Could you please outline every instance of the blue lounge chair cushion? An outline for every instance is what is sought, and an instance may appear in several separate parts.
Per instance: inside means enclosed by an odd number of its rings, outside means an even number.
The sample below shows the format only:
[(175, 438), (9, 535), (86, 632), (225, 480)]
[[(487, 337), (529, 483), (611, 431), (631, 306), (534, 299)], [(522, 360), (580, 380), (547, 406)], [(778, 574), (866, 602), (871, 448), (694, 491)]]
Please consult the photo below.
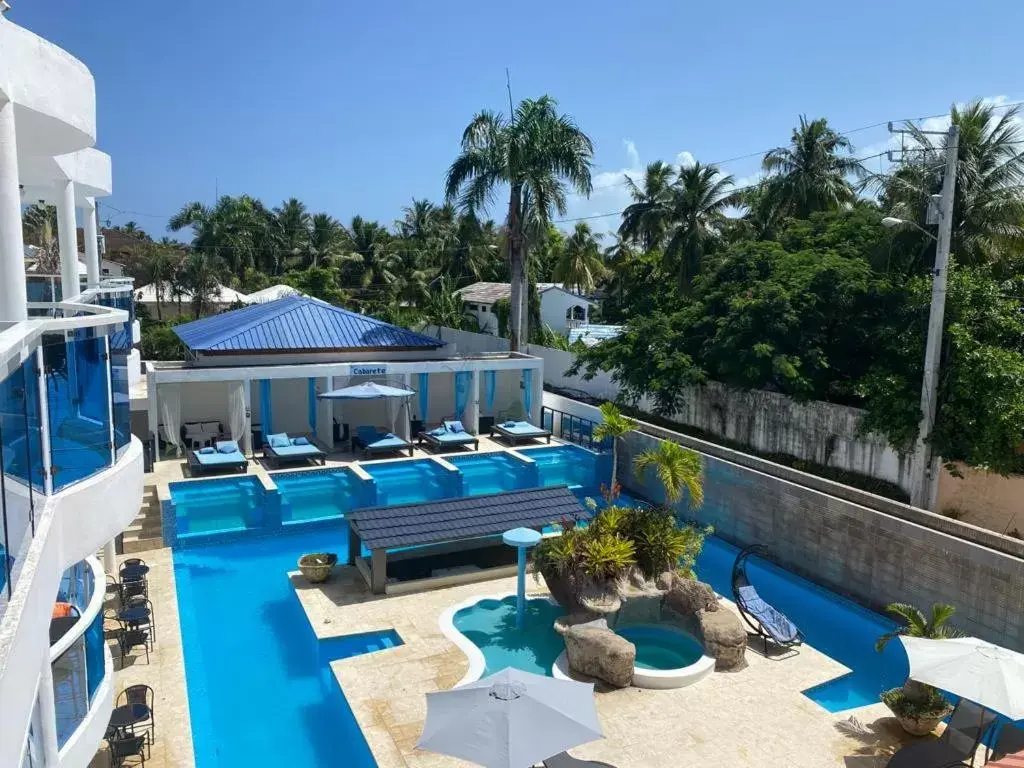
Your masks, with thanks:
[(367, 444), (367, 448), (401, 448), (406, 447), (410, 444), (403, 439), (389, 433), (385, 435), (379, 435), (376, 440)]
[(218, 441), (216, 444), (216, 451), (223, 454), (239, 453), (239, 448), (236, 442), (232, 440), (227, 441)]
[(268, 436), (267, 441), (271, 448), (280, 448), (290, 446), (290, 439), (286, 433), (276, 433)]
[(768, 634), (776, 641), (782, 643), (789, 643), (798, 639), (800, 635), (798, 628), (783, 614), (763, 600), (752, 585), (745, 585), (738, 588), (738, 596), (742, 604), (742, 608), (757, 619)]
[(208, 454), (201, 452), (197, 452), (196, 457), (199, 463), (204, 466), (227, 465), (235, 466), (245, 462), (245, 458), (243, 454), (237, 450), (229, 453), (221, 453), (215, 450)]
[(546, 434), (547, 431), (537, 427), (526, 421), (507, 422), (502, 425), (507, 432), (518, 435), (525, 435)]
[(275, 454), (279, 457), (301, 457), (318, 456), (322, 453), (319, 448), (307, 441), (307, 445), (299, 445), (291, 444), (274, 449)]
[(462, 422), (459, 420), (449, 420), (444, 422), (444, 426), (449, 432), (456, 433), (462, 433), (466, 431), (463, 426)]
[(310, 445), (309, 440), (304, 436), (300, 436), (291, 440), (291, 445), (296, 446), (301, 446)]
[(502, 426), (508, 428), (515, 427), (517, 423), (516, 421), (512, 420), (508, 420), (504, 422), (503, 422)]
[(214, 454), (216, 453), (216, 449), (212, 447), (207, 446), (202, 448), (197, 451), (198, 454), (207, 455)]
[(447, 431), (445, 426), (439, 426), (439, 427), (429, 430), (427, 434), (436, 437), (440, 437), (446, 434)]

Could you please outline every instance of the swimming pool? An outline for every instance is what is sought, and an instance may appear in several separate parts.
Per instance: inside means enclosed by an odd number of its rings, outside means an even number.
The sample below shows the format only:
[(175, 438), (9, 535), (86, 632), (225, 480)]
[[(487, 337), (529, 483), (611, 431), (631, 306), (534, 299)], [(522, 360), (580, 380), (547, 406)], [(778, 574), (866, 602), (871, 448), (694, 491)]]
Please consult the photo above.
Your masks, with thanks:
[(534, 448), (521, 448), (516, 451), (534, 461), (539, 486), (546, 487), (563, 484), (588, 488), (599, 488), (602, 483), (607, 483), (610, 479), (610, 454), (595, 454), (576, 446), (563, 445)]
[(329, 667), (329, 661), (400, 645), (402, 640), (393, 632), (317, 640), (286, 574), (304, 552), (323, 550), (345, 551), (334, 533), (290, 530), (278, 537), (245, 540), (174, 551), (174, 568), (196, 768), (232, 768), (291, 765), (375, 768), (376, 764), (344, 696)]
[(253, 476), (211, 479), (198, 482), (184, 482), (168, 484), (174, 507), (177, 536), (183, 538), (228, 532), (235, 532), (262, 526), (265, 503), (265, 491), (259, 479)]
[(462, 476), (463, 495), (468, 496), (504, 492), (537, 487), (536, 471), (530, 463), (525, 462), (506, 452), (493, 452), (480, 454), (453, 456), (447, 459), (450, 463), (458, 468)]
[(511, 595), (500, 599), (485, 598), (455, 612), (451, 624), (483, 654), (485, 666), (481, 676), (495, 673), (507, 667), (511, 667), (536, 674), (550, 676), (552, 665), (565, 648), (561, 637), (553, 628), (553, 622), (565, 612), (561, 607), (547, 599), (533, 598), (527, 600), (523, 629), (516, 627), (516, 597)]
[(376, 487), (376, 498), (375, 505), (380, 506), (434, 501), (461, 495), (459, 474), (445, 468), (441, 464), (430, 459), (418, 459), (366, 464), (361, 466), (374, 480)]
[(366, 482), (347, 469), (273, 473), (271, 477), (281, 496), (281, 517), (283, 525), (320, 520), (343, 519), (345, 513), (362, 504), (372, 490)]

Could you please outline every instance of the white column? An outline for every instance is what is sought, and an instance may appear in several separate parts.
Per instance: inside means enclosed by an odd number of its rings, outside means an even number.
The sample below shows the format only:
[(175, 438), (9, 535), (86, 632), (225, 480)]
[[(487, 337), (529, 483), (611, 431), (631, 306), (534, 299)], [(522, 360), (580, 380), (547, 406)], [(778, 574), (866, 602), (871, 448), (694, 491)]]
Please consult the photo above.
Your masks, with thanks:
[(74, 185), (71, 180), (58, 180), (56, 184), (57, 202), (58, 235), (61, 271), (62, 301), (73, 301), (80, 293), (79, 285)]
[(466, 410), (465, 417), (468, 427), (468, 431), (475, 435), (479, 434), (480, 400), (480, 371), (474, 368), (471, 372), (470, 399)]
[(25, 320), (27, 316), (25, 275), (21, 213), (21, 201), (13, 103), (0, 101), (0, 320), (11, 321)]
[(253, 456), (252, 435), (252, 419), (251, 396), (251, 380), (246, 378), (243, 382), (243, 393), (245, 420), (245, 428), (243, 433), (241, 446), (242, 452), (246, 455)]
[(98, 288), (100, 280), (100, 260), (98, 246), (98, 236), (96, 218), (96, 210), (94, 198), (86, 196), (83, 208), (84, 250), (87, 273), (87, 288)]
[(47, 767), (59, 765), (59, 751), (56, 727), (56, 717), (53, 681), (51, 663), (49, 653), (45, 653), (43, 662), (38, 691), (38, 699), (42, 736), (44, 763)]
[(118, 572), (116, 558), (115, 540), (112, 539), (104, 545), (103, 552), (103, 565), (105, 573), (109, 575), (116, 576)]
[[(319, 398), (316, 403), (317, 421), (317, 440), (323, 444), (333, 450), (333, 401)], [(318, 377), (316, 385), (319, 395), (330, 391), (330, 385), (331, 377)]]

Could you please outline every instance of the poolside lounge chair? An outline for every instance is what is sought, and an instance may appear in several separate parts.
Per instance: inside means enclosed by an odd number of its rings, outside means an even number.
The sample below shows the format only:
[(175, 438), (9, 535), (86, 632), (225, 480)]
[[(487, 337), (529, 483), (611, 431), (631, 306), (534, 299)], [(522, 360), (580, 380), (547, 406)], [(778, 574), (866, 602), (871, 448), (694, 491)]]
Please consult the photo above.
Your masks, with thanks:
[(888, 763), (886, 768), (942, 768), (946, 766), (972, 765), (976, 750), (996, 719), (995, 713), (965, 699), (961, 699), (954, 709), (947, 726), (939, 739), (911, 743), (898, 750)]
[(389, 432), (378, 431), (374, 426), (357, 426), (356, 435), (353, 441), (353, 450), (360, 448), (363, 452), (364, 458), (368, 458), (373, 454), (399, 452), (407, 450), (410, 458), (413, 454), (413, 444)]
[(207, 447), (188, 452), (188, 466), (192, 475), (196, 475), (209, 472), (228, 471), (237, 471), (243, 473), (247, 471), (248, 461), (239, 449), (235, 441), (230, 440), (226, 441), (218, 441), (214, 447)]
[(513, 446), (517, 445), (522, 440), (545, 439), (550, 444), (552, 434), (550, 430), (535, 426), (524, 420), (508, 420), (491, 425), (489, 435), (493, 438), (496, 434)]
[(440, 426), (433, 429), (419, 432), (418, 441), (421, 446), (425, 441), (434, 451), (438, 450), (472, 445), (475, 450), (479, 450), (479, 439), (465, 430), (461, 422), (457, 420), (446, 420)]
[(584, 760), (572, 757), (565, 751), (543, 761), (544, 768), (613, 768), (615, 767), (603, 762)]
[(311, 441), (307, 438), (302, 436), (293, 438), (286, 433), (278, 433), (272, 435), (268, 435), (263, 445), (264, 458), (279, 467), (284, 463), (313, 461), (322, 465), (326, 464), (326, 454)]
[(756, 634), (763, 639), (766, 655), (768, 651), (768, 641), (784, 647), (794, 647), (802, 644), (803, 640), (802, 634), (795, 624), (779, 611), (763, 600), (749, 581), (746, 572), (746, 561), (752, 555), (757, 554), (763, 556), (767, 555), (767, 549), (761, 545), (753, 545), (740, 552), (734, 564), (732, 572), (732, 585), (735, 602), (743, 618)]

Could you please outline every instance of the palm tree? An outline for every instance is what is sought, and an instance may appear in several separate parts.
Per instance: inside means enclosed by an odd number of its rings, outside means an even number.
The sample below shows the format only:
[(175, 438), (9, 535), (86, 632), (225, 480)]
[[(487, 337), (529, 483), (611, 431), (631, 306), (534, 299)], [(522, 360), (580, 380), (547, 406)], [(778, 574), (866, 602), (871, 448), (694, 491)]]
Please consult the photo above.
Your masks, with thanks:
[(233, 274), (242, 275), (247, 267), (258, 266), (274, 274), (279, 274), (281, 265), (280, 245), (272, 243), (270, 232), (273, 215), (256, 199), (244, 195), (239, 197), (223, 196), (211, 207), (198, 202), (187, 203), (168, 223), (168, 228), (175, 232), (190, 226), (193, 231), (192, 245), (194, 249), (224, 262)]
[(554, 280), (562, 283), (568, 288), (574, 289), (583, 296), (592, 292), (596, 285), (607, 273), (602, 256), (600, 246), (601, 235), (594, 233), (586, 222), (577, 222), (573, 234), (565, 240), (559, 260), (554, 266), (553, 275)]
[(682, 498), (684, 490), (688, 491), (691, 508), (699, 507), (703, 502), (703, 470), (700, 455), (673, 442), (665, 440), (660, 442), (657, 448), (646, 450), (634, 459), (634, 468), (639, 473), (643, 473), (649, 468), (653, 468), (664, 489), (667, 500), (672, 504), (678, 503)]
[(325, 262), (341, 252), (345, 234), (344, 229), (338, 220), (326, 213), (318, 213), (312, 216), (304, 262), (304, 268), (320, 266), (321, 262)]
[(549, 96), (523, 100), (509, 118), (486, 109), (476, 114), (463, 133), (460, 155), (451, 164), (446, 177), (446, 200), (458, 200), (465, 210), (474, 212), (487, 207), (497, 189), (506, 184), (510, 187), (507, 219), (511, 291), (510, 304), (510, 349), (517, 352), (528, 336), (528, 322), (526, 310), (528, 278), (527, 271), (528, 244), (527, 233), (531, 223), (547, 226), (554, 211), (564, 215), (566, 209), (567, 181), (578, 193), (589, 195), (592, 188), (591, 171), (593, 144), (571, 118), (558, 113), (556, 101)]
[(681, 286), (687, 286), (699, 272), (705, 255), (711, 251), (721, 239), (722, 228), (726, 221), (725, 210), (739, 203), (739, 196), (731, 190), (734, 180), (731, 175), (723, 175), (716, 165), (703, 165), (698, 162), (690, 166), (681, 168), (671, 190), (671, 216), (665, 254), (670, 263), (675, 265)]
[(278, 259), (278, 267), (299, 263), (308, 252), (312, 218), (304, 204), (296, 198), (292, 197), (273, 210), (274, 222), (274, 233), (281, 249), (281, 253)]
[[(960, 128), (951, 250), (960, 262), (974, 265), (997, 262), (1008, 253), (1024, 247), (1024, 198), (1020, 192), (1024, 179), (1024, 134), (1019, 123), (1020, 107), (1013, 107), (998, 115), (1000, 107), (976, 100), (961, 108), (953, 105), (951, 109), (951, 121)], [(908, 162), (888, 180), (883, 181), (883, 201), (894, 216), (923, 222), (930, 196), (941, 189), (941, 173), (948, 138), (945, 134), (940, 139), (924, 132), (915, 124), (907, 123), (905, 128), (916, 145), (915, 151), (907, 152)]]
[[(948, 604), (934, 603), (929, 616), (915, 606), (904, 603), (891, 603), (886, 606), (886, 611), (896, 615), (903, 621), (903, 625), (879, 637), (875, 645), (876, 651), (881, 652), (890, 640), (902, 635), (913, 637), (936, 639), (945, 639), (960, 636), (955, 629), (945, 625), (955, 612), (955, 607)], [(925, 702), (935, 695), (936, 691), (933, 687), (908, 678), (903, 687), (903, 694), (910, 702)]]
[(788, 215), (805, 218), (813, 212), (837, 209), (854, 201), (857, 195), (848, 179), (865, 177), (865, 171), (859, 160), (849, 156), (852, 146), (849, 140), (830, 128), (825, 117), (810, 121), (801, 114), (799, 127), (794, 128), (789, 146), (770, 150), (762, 160), (763, 170), (769, 174), (771, 191), (779, 207)]
[(637, 185), (627, 174), (626, 184), (634, 202), (623, 211), (619, 233), (624, 239), (639, 243), (646, 251), (661, 243), (668, 229), (672, 211), (672, 178), (675, 173), (674, 166), (660, 161), (655, 161), (646, 167), (642, 187)]
[(151, 244), (147, 249), (143, 268), (147, 281), (153, 284), (156, 302), (157, 320), (162, 320), (162, 305), (165, 298), (165, 294), (170, 288), (172, 279), (180, 261), (178, 247), (165, 243)]
[(41, 274), (60, 274), (59, 248), (56, 235), (57, 230), (56, 207), (42, 204), (33, 204), (26, 208), (22, 217), (25, 243), (33, 245), (38, 249), (36, 256), (36, 273)]
[(218, 258), (195, 252), (188, 255), (182, 264), (180, 280), (181, 289), (191, 294), (193, 315), (196, 319), (201, 316), (210, 299), (220, 295), (220, 280), (225, 271), (223, 263)]
[(621, 413), (619, 409), (611, 402), (605, 402), (600, 407), (602, 421), (593, 429), (593, 437), (600, 442), (610, 438), (612, 445), (612, 460), (611, 487), (613, 492), (617, 485), (618, 453), (618, 439), (636, 428), (637, 422)]

